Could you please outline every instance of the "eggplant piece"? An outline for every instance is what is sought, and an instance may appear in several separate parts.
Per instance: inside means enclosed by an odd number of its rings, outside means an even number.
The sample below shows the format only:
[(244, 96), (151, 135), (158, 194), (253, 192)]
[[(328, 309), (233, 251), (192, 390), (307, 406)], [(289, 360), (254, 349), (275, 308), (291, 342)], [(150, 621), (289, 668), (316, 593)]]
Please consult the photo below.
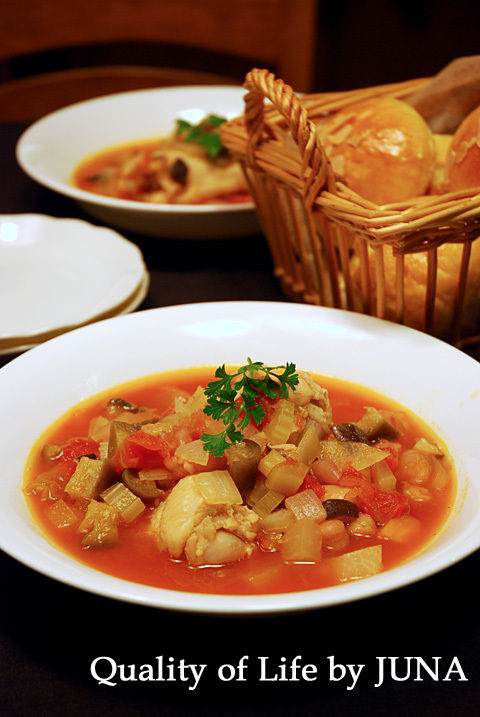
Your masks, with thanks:
[(81, 542), (83, 546), (89, 548), (112, 547), (119, 543), (118, 524), (120, 515), (118, 511), (113, 507), (105, 503), (100, 503), (95, 500), (91, 500), (88, 505), (87, 511), (83, 520), (78, 528), (78, 532), (84, 535)]
[(120, 397), (116, 397), (109, 400), (107, 404), (106, 410), (109, 415), (115, 415), (124, 411), (128, 411), (133, 413), (137, 413), (143, 410), (143, 409)]
[(349, 521), (359, 516), (359, 512), (357, 505), (350, 501), (343, 499), (329, 499), (322, 502), (327, 514), (327, 519), (332, 518)]
[(255, 483), (261, 454), (261, 448), (259, 444), (249, 439), (246, 439), (241, 442), (227, 449), (225, 453), (228, 469), (231, 476), (237, 487), (242, 494), (252, 489)]
[(107, 459), (101, 460), (96, 458), (92, 459), (86, 456), (82, 456), (74, 472), (69, 480), (65, 488), (65, 492), (74, 498), (82, 498), (90, 500), (96, 500), (99, 496), (113, 481), (115, 477), (115, 469), (112, 463)]
[(108, 458), (113, 457), (124, 441), (127, 437), (129, 435), (139, 430), (139, 424), (132, 424), (120, 421), (115, 421), (111, 421), (108, 444)]
[(172, 180), (185, 187), (187, 183), (188, 173), (188, 168), (183, 159), (177, 158), (171, 166), (169, 170), (169, 174)]
[(398, 430), (382, 415), (380, 411), (372, 407), (367, 407), (364, 415), (360, 420), (356, 422), (356, 426), (367, 436), (368, 442), (373, 442), (382, 438), (389, 440), (396, 440), (400, 435)]
[(354, 423), (342, 423), (333, 425), (331, 428), (333, 434), (338, 441), (344, 441), (364, 443), (369, 444), (369, 439), (363, 430), (359, 426)]
[(121, 481), (130, 491), (143, 500), (153, 500), (162, 497), (164, 491), (159, 488), (154, 480), (144, 480), (139, 478), (137, 471), (130, 469), (126, 469), (122, 471), (121, 477)]

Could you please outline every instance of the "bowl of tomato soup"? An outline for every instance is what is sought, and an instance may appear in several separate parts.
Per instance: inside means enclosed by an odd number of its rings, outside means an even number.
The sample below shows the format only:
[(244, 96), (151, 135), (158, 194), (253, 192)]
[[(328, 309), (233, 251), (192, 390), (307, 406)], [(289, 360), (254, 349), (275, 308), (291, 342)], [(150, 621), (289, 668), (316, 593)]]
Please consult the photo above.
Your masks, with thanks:
[(240, 168), (222, 147), (216, 146), (218, 123), (242, 114), (244, 89), (236, 86), (200, 86), (151, 89), (114, 94), (74, 104), (52, 113), (32, 124), (20, 137), (16, 150), (17, 160), (24, 171), (37, 182), (74, 200), (90, 215), (110, 225), (149, 236), (182, 239), (225, 239), (258, 233), (259, 228), (253, 203), (249, 195)]
[[(358, 314), (301, 305), (252, 302), (232, 302), (171, 307), (105, 321), (52, 340), (7, 365), (0, 373), (1, 400), (23, 425), (21, 433), (7, 427), (1, 441), (6, 466), (0, 535), (1, 548), (33, 568), (79, 588), (136, 603), (183, 610), (220, 613), (267, 613), (320, 607), (355, 600), (406, 585), (451, 565), (478, 547), (478, 448), (469, 431), (478, 419), (479, 366), (473, 360), (448, 345), (415, 331)], [(448, 392), (441, 383), (444, 375), (453, 377)]]

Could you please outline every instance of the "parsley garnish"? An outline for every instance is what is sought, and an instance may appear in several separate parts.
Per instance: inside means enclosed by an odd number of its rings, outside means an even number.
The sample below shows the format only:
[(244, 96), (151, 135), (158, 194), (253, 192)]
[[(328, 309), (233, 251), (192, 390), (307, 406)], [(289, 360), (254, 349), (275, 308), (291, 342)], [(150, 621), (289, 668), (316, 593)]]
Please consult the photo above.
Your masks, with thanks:
[(216, 379), (207, 384), (204, 392), (208, 402), (203, 412), (217, 420), (221, 420), (226, 426), (225, 430), (217, 434), (202, 434), (201, 439), (205, 450), (217, 456), (223, 456), (227, 448), (243, 440), (242, 430), (252, 422), (260, 424), (265, 415), (265, 411), (258, 399), (261, 394), (269, 398), (288, 398), (288, 387), (294, 390), (299, 380), (294, 363), (288, 363), (284, 366), (267, 367), (261, 362), (253, 362), (248, 357), (248, 363), (230, 375), (223, 364), (215, 370)]
[(188, 121), (181, 119), (177, 119), (177, 124), (176, 133), (181, 136), (182, 140), (188, 142), (195, 142), (204, 148), (209, 156), (214, 160), (225, 150), (217, 130), (218, 128), (227, 119), (212, 114), (203, 119), (198, 125), (191, 125)]

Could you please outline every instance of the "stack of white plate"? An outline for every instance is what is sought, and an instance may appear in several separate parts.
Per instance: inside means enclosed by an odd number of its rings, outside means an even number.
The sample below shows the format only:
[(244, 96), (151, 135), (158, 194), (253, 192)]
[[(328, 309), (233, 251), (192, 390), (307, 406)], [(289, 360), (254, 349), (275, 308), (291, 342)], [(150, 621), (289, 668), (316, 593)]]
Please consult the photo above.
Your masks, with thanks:
[(49, 217), (35, 214), (0, 215), (0, 355), (24, 351), (57, 335), (89, 323), (131, 312), (141, 304), (148, 290), (149, 277), (139, 248), (111, 229), (94, 226), (84, 221)]

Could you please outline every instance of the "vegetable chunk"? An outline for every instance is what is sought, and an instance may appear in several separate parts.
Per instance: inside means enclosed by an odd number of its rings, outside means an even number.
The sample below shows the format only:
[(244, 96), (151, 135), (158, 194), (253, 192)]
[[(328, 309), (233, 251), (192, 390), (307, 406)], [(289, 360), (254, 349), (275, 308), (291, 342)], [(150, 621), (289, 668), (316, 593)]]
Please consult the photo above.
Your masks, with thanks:
[(382, 546), (378, 545), (374, 545), (333, 558), (332, 561), (338, 580), (343, 581), (352, 580), (369, 577), (378, 574), (383, 570), (382, 559)]
[(115, 470), (113, 465), (110, 460), (106, 459), (98, 460), (84, 456), (80, 460), (76, 469), (65, 488), (65, 492), (74, 498), (97, 499), (105, 488), (112, 483), (115, 477)]
[(92, 548), (107, 547), (112, 547), (118, 544), (119, 540), (118, 527), (117, 527), (120, 516), (117, 510), (110, 505), (93, 500), (89, 503), (85, 517), (79, 526), (78, 532), (85, 534), (81, 542), (84, 547)]

